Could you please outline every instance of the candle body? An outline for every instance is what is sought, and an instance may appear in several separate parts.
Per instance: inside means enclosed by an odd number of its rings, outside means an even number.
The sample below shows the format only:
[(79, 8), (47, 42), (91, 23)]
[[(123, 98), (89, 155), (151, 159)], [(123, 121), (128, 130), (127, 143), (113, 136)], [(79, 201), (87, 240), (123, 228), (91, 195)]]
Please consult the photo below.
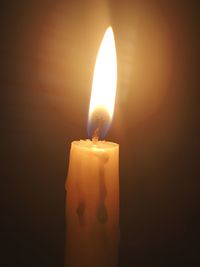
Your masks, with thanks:
[(115, 143), (100, 141), (95, 144), (89, 140), (84, 141), (76, 141), (72, 142), (70, 154), (69, 169), (66, 181), (66, 250), (65, 267), (116, 267), (118, 260), (119, 226), (119, 186), (118, 163), (119, 146)]

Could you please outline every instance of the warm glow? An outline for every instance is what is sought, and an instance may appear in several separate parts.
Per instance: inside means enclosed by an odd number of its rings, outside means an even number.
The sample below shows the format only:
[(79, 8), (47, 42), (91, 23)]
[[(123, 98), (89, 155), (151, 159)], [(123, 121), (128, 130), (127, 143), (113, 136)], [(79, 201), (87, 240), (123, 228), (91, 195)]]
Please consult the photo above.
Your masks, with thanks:
[(110, 123), (113, 117), (115, 98), (116, 93), (117, 71), (117, 65), (116, 52), (114, 36), (112, 28), (108, 27), (105, 33), (98, 52), (95, 66), (94, 71), (92, 89), (90, 102), (89, 113), (89, 120), (90, 120), (95, 110), (99, 110), (100, 113), (103, 109), (108, 114)]

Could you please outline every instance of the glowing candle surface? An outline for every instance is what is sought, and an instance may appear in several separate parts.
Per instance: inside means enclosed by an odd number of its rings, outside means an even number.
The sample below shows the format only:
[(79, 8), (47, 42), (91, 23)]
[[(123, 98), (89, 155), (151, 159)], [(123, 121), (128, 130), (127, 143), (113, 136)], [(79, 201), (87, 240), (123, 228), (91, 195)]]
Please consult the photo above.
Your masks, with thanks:
[(66, 252), (65, 267), (116, 267), (118, 260), (119, 226), (119, 186), (118, 163), (119, 145), (115, 143), (104, 141), (100, 141), (97, 139), (104, 137), (111, 123), (113, 114), (116, 90), (117, 71), (116, 54), (114, 36), (110, 26), (105, 33), (97, 57), (94, 73), (88, 120), (88, 132), (92, 140), (73, 141), (71, 146), (68, 175), (66, 181)]

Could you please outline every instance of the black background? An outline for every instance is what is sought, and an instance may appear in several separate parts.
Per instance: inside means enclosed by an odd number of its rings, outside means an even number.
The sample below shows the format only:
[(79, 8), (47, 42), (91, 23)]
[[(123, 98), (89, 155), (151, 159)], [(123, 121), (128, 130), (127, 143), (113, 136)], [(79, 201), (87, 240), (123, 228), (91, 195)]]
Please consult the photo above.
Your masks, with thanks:
[(200, 237), (199, 200), (199, 146), (199, 93), (197, 89), (197, 26), (198, 4), (193, 1), (143, 1), (91, 1), (45, 1), (7, 1), (1, 4), (1, 110), (1, 156), (0, 247), (0, 266), (63, 266), (65, 225), (64, 217), (65, 201), (64, 183), (66, 178), (70, 143), (74, 139), (87, 138), (86, 129), (87, 117), (94, 63), (101, 39), (108, 24), (112, 24), (115, 34), (118, 58), (118, 85), (115, 112), (112, 126), (106, 138), (120, 144), (120, 219), (121, 237), (119, 258), (120, 267), (137, 266), (200, 266), (199, 241)]

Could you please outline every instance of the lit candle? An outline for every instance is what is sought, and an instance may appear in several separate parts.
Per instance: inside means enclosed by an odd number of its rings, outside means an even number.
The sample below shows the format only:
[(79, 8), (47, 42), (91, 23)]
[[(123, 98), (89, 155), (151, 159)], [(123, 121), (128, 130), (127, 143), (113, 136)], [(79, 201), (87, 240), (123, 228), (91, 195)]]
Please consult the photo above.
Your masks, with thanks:
[(106, 31), (101, 44), (97, 57), (94, 73), (88, 120), (88, 132), (92, 140), (78, 141), (72, 142), (71, 146), (68, 175), (66, 181), (66, 248), (65, 261), (66, 267), (116, 267), (118, 260), (119, 226), (119, 186), (118, 161), (119, 145), (115, 143), (104, 141), (100, 141), (105, 135), (111, 123), (113, 114), (116, 90), (117, 72), (116, 52), (113, 32), (110, 26)]

